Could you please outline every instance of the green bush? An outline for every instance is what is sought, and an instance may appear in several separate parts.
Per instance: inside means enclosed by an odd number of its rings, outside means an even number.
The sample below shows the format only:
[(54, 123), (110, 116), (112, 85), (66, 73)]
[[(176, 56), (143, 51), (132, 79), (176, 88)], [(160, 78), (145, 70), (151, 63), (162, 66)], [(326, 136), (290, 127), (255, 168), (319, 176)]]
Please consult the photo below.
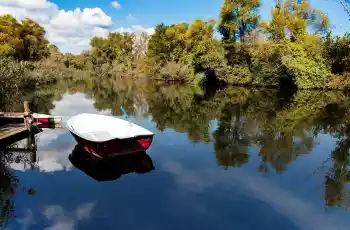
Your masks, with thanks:
[(330, 34), (329, 34), (325, 43), (325, 55), (324, 53), (325, 57), (329, 60), (329, 63), (332, 69), (332, 72), (336, 74), (340, 74), (346, 72), (350, 72), (350, 33), (348, 33), (341, 37), (336, 37), (336, 39), (333, 39)]
[(251, 50), (251, 63), (250, 68), (252, 73), (254, 77), (254, 83), (261, 85), (279, 85), (279, 79), (283, 74), (281, 59), (283, 55), (283, 49), (282, 45), (269, 42), (265, 42), (255, 47)]
[(247, 67), (237, 66), (235, 66), (230, 68), (230, 72), (227, 76), (227, 82), (230, 84), (239, 84), (237, 85), (244, 84), (252, 84), (252, 75), (250, 71)]
[(297, 57), (293, 58), (285, 57), (281, 60), (283, 64), (286, 69), (286, 73), (293, 78), (298, 88), (303, 89), (318, 89), (325, 88), (327, 84), (327, 81), (331, 74), (326, 68), (325, 66), (320, 63), (316, 63), (315, 61), (308, 59), (304, 57)]
[(309, 57), (308, 56), (306, 51), (302, 45), (296, 43), (288, 42), (285, 46), (281, 61), (284, 70), (286, 75), (292, 78), (298, 88), (303, 89), (326, 88), (327, 81), (331, 74), (322, 60), (317, 62)]
[(350, 90), (350, 74), (349, 72), (341, 75), (332, 75), (329, 79), (327, 84), (327, 88), (332, 89), (349, 90)]
[(191, 75), (193, 75), (193, 70), (191, 66), (181, 63), (172, 62), (168, 62), (161, 70), (160, 68), (159, 74), (157, 74), (158, 77), (164, 80), (169, 81), (180, 81), (184, 82), (189, 81)]
[(24, 62), (18, 62), (12, 59), (8, 58), (0, 58), (0, 93), (6, 94), (10, 94), (17, 91), (21, 88), (25, 86), (33, 83), (31, 80), (29, 73), (28, 63)]

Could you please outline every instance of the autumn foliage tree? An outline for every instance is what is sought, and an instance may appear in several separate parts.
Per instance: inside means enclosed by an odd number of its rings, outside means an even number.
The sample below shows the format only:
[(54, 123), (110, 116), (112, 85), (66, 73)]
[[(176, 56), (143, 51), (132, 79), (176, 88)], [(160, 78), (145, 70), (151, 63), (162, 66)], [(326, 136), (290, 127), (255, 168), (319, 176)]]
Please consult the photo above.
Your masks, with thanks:
[(44, 37), (45, 33), (44, 28), (37, 23), (30, 19), (26, 19), (18, 22), (15, 18), (10, 15), (4, 15), (0, 17), (0, 55), (2, 56), (15, 58), (19, 60), (27, 60), (36, 61), (41, 59), (45, 57), (49, 54), (48, 45), (48, 40)]
[(294, 42), (303, 42), (303, 40), (308, 33), (308, 28), (313, 30), (316, 33), (320, 33), (324, 34), (327, 30), (329, 26), (329, 18), (322, 12), (312, 8), (309, 2), (305, 0), (301, 1), (293, 0), (287, 0), (283, 2), (279, 0), (278, 1), (275, 7), (271, 9), (272, 20), (267, 23), (262, 23), (262, 27), (271, 38), (276, 41), (279, 41), (283, 39), (288, 39)]

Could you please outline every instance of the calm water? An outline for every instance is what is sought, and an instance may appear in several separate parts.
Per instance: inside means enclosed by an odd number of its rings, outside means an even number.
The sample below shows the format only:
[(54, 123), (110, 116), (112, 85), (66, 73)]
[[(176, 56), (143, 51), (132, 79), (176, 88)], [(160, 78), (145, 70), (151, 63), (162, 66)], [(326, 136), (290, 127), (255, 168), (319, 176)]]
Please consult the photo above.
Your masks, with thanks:
[[(344, 94), (333, 92), (299, 92), (293, 95), (283, 96), (278, 92), (239, 88), (230, 88), (217, 92), (208, 92), (181, 86), (138, 85), (125, 82), (98, 86), (58, 86), (54, 92), (48, 91), (39, 92), (30, 98), (36, 111), (49, 112), (54, 115), (62, 115), (67, 119), (74, 115), (85, 112), (122, 116), (119, 108), (122, 104), (132, 116), (132, 121), (147, 128), (156, 133), (154, 141), (147, 153), (127, 158), (117, 158), (104, 165), (84, 161), (84, 157), (77, 155), (76, 143), (68, 131), (64, 129), (46, 130), (36, 136), (38, 148), (36, 156), (10, 152), (2, 155), (0, 186), (2, 211), (0, 225), (7, 229), (202, 229), (318, 229), (350, 229), (349, 208), (350, 207), (349, 166), (350, 130), (350, 100)], [(147, 164), (148, 170), (144, 170), (140, 164), (143, 159)], [(25, 140), (15, 144), (19, 146), (26, 144)], [(17, 105), (8, 105), (15, 110)]]

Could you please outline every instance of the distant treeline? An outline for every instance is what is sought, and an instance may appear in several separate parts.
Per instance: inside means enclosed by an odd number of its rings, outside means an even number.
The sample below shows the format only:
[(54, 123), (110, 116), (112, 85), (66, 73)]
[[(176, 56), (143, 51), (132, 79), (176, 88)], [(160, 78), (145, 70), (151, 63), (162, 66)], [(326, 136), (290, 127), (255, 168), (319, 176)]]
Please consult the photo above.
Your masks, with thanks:
[[(52, 45), (45, 39), (45, 29), (30, 19), (19, 21), (9, 15), (0, 16), (0, 55), (20, 61), (33, 61), (31, 71), (36, 70), (35, 79), (45, 82), (45, 77), (50, 82), (60, 76), (73, 76), (75, 71), (91, 77), (112, 78), (116, 76), (153, 78), (168, 81), (179, 81), (197, 85), (205, 81), (215, 83), (268, 86), (283, 87), (297, 89), (350, 89), (350, 34), (334, 37), (331, 32), (329, 19), (326, 14), (313, 8), (308, 1), (287, 0), (283, 1), (279, 0), (271, 10), (271, 21), (262, 21), (260, 15), (260, 0), (224, 0), (218, 20), (195, 20), (191, 24), (185, 23), (170, 25), (158, 24), (153, 35), (142, 34), (138, 35), (127, 33), (110, 33), (107, 38), (94, 37), (91, 41), (91, 49), (78, 55), (62, 54), (56, 46)], [(5, 80), (12, 77), (1, 69), (0, 78)]]

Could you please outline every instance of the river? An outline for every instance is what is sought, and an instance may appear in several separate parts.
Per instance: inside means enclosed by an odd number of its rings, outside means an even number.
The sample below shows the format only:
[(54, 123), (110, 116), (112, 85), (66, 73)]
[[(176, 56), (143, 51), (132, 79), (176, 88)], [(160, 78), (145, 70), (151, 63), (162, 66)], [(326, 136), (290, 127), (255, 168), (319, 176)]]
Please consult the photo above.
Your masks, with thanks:
[[(74, 139), (66, 129), (49, 129), (37, 135), (37, 152), (35, 162), (30, 162), (25, 154), (9, 153), (12, 157), (2, 157), (1, 169), (4, 175), (0, 184), (2, 208), (0, 224), (5, 229), (155, 229), (280, 229), (288, 230), (301, 229), (310, 230), (349, 229), (350, 186), (349, 154), (350, 142), (350, 98), (339, 92), (299, 91), (292, 95), (285, 95), (278, 91), (231, 87), (217, 91), (203, 91), (185, 86), (176, 85), (122, 84), (116, 83), (103, 86), (71, 86), (52, 92), (44, 92), (32, 96), (34, 110), (64, 116), (64, 120), (79, 113), (96, 113), (122, 117), (121, 104), (131, 114), (130, 120), (155, 132), (154, 142), (147, 153), (130, 159), (120, 158), (113, 159), (105, 168), (87, 162), (75, 154), (78, 148)], [(146, 171), (137, 163), (141, 157), (146, 163)]]

